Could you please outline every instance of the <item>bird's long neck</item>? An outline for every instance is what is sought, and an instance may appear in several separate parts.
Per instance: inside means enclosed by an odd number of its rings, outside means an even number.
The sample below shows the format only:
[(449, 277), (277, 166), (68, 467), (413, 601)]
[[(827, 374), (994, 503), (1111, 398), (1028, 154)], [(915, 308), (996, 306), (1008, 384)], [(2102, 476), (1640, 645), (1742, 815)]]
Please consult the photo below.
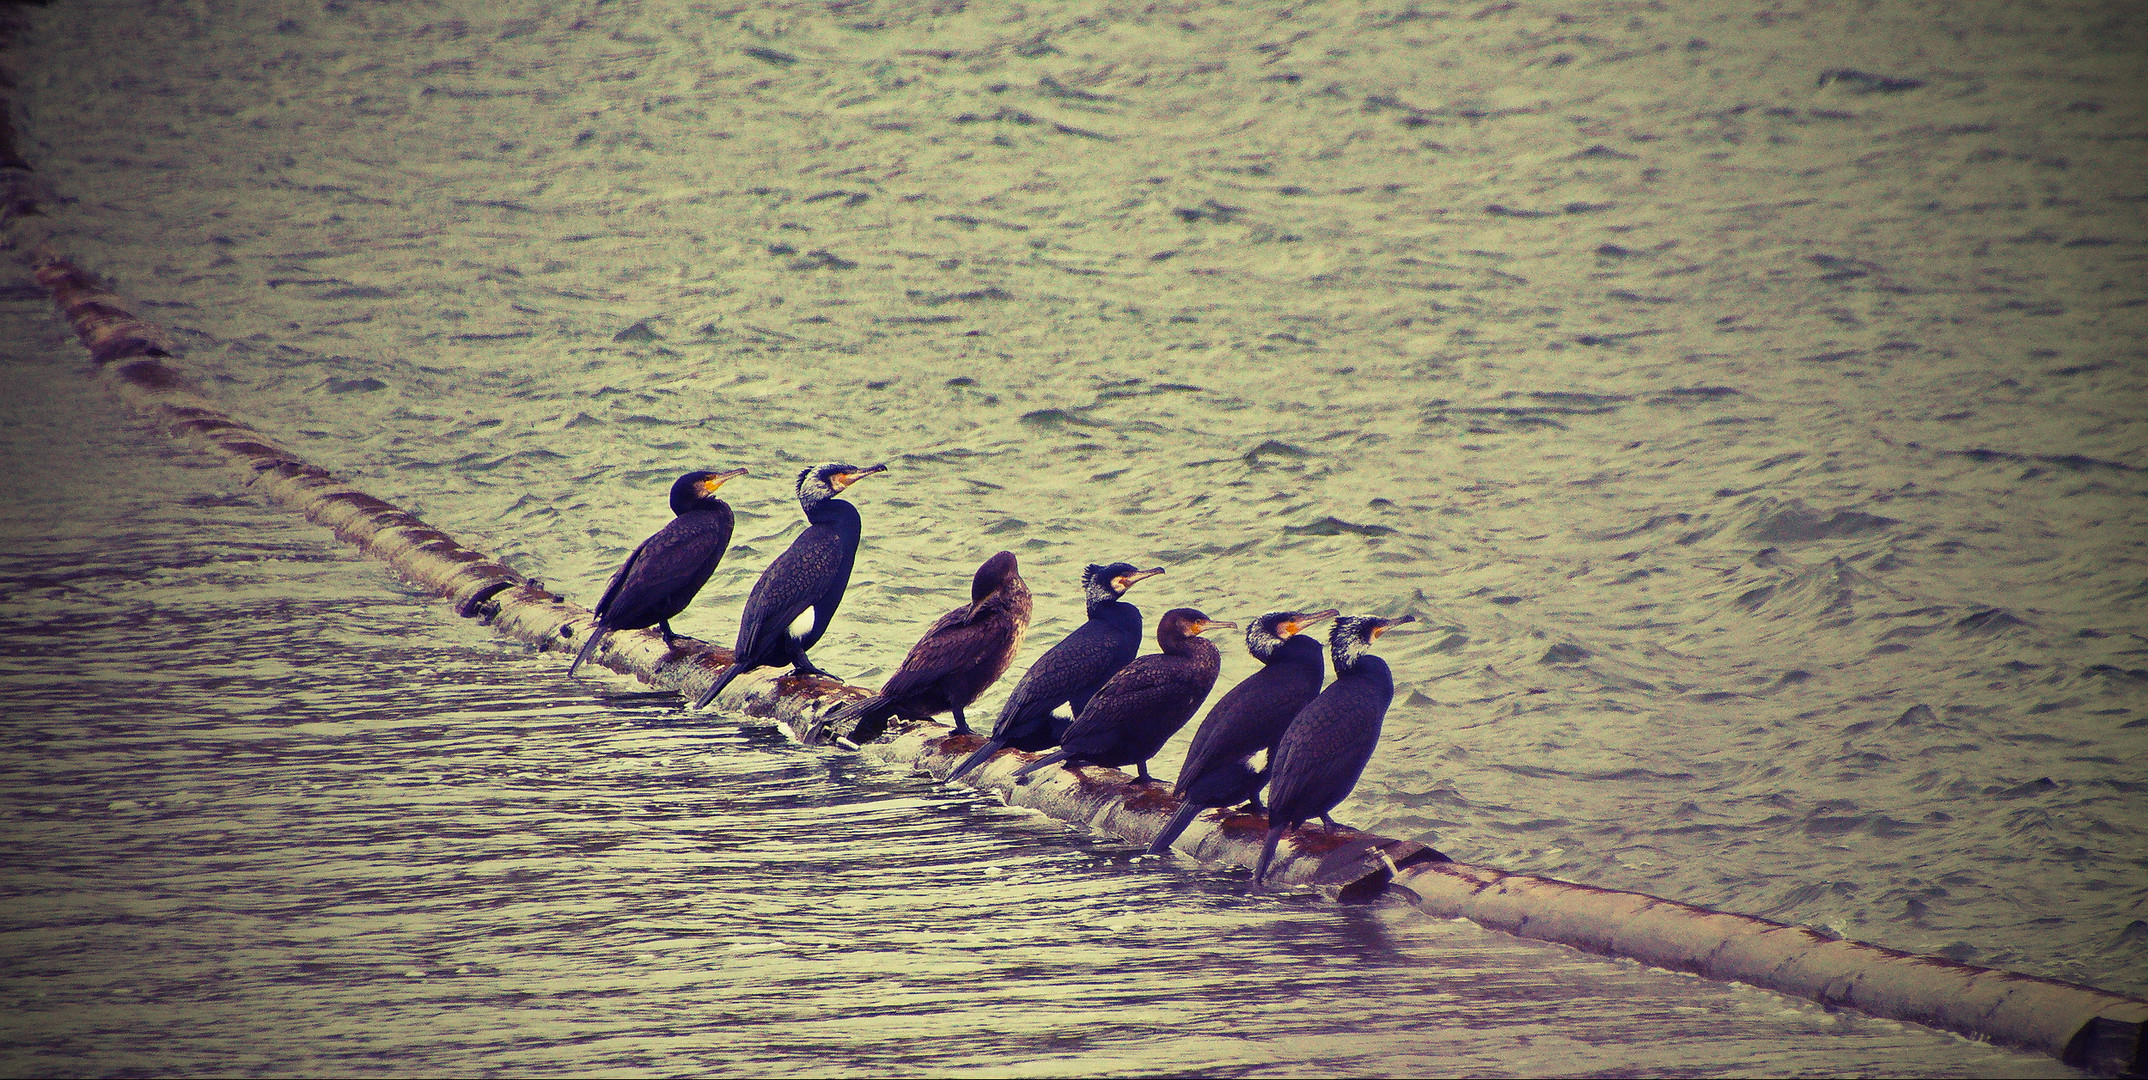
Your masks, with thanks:
[(1201, 661), (1209, 666), (1220, 666), (1220, 652), (1213, 643), (1195, 634), (1184, 634), (1169, 638), (1160, 643), (1162, 650), (1173, 655), (1184, 656)]
[(1368, 654), (1359, 654), (1348, 668), (1337, 672), (1337, 682), (1347, 678), (1353, 681), (1364, 682), (1383, 689), (1391, 696), (1393, 689), (1392, 672), (1384, 660), (1377, 656)]
[(996, 610), (1011, 611), (1028, 606), (1031, 598), (1028, 590), (1020, 582), (1006, 582), (984, 594), (973, 598), (971, 608), (973, 614)]
[(1087, 596), (1086, 611), (1087, 617), (1094, 620), (1122, 606), (1135, 611), (1138, 617), (1138, 609), (1120, 600), (1117, 594), (1110, 593), (1106, 590), (1099, 590)]
[(804, 507), (805, 515), (808, 521), (814, 524), (826, 524), (853, 534), (861, 529), (862, 521), (856, 507), (845, 500), (830, 497), (819, 500)]
[(1319, 642), (1303, 635), (1294, 635), (1270, 650), (1267, 655), (1259, 657), (1266, 665), (1273, 666), (1279, 664), (1290, 666), (1301, 666), (1309, 663), (1316, 669), (1323, 664), (1323, 652)]

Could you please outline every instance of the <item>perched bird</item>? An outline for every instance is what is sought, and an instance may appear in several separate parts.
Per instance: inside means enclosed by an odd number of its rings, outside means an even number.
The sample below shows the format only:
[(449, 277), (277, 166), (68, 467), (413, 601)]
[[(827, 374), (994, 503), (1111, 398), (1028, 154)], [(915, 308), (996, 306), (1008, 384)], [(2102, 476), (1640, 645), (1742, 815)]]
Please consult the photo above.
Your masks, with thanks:
[(677, 639), (667, 620), (683, 612), (709, 578), (728, 547), (733, 530), (733, 515), (729, 506), (714, 494), (723, 483), (747, 472), (742, 468), (723, 472), (697, 471), (680, 476), (671, 486), (669, 501), (675, 519), (637, 546), (612, 577), (594, 610), (596, 626), (570, 666), (569, 677), (595, 652), (610, 632), (658, 626), (667, 647)]
[(1072, 715), (1078, 715), (1099, 687), (1137, 656), (1143, 632), (1140, 610), (1119, 598), (1138, 581), (1164, 573), (1161, 567), (1142, 571), (1125, 562), (1088, 566), (1082, 576), (1088, 620), (1044, 653), (1024, 674), (1002, 708), (989, 740), (960, 764), (947, 779), (956, 780), (1007, 747), (1033, 752), (1055, 747), (1071, 718), (1064, 720), (1054, 714), (1057, 705), (1067, 704)]
[(1162, 653), (1142, 656), (1129, 663), (1100, 687), (1063, 735), (1060, 747), (1017, 770), (1016, 780), (1053, 763), (1137, 766), (1139, 783), (1152, 783), (1145, 764), (1191, 717), (1211, 691), (1221, 665), (1218, 648), (1198, 635), (1210, 629), (1235, 628), (1236, 623), (1212, 620), (1196, 609), (1178, 608), (1165, 613), (1158, 625), (1157, 640)]
[(696, 702), (696, 708), (706, 707), (729, 682), (750, 669), (790, 662), (796, 674), (827, 675), (811, 663), (806, 653), (824, 634), (845, 594), (863, 526), (856, 507), (836, 496), (862, 478), (885, 470), (885, 464), (863, 467), (842, 463), (825, 463), (802, 470), (797, 481), (797, 497), (810, 525), (768, 566), (752, 588), (743, 610), (732, 663)]
[(1337, 620), (1329, 636), (1335, 679), (1289, 723), (1279, 740), (1271, 767), (1268, 820), (1270, 824), (1256, 868), (1255, 885), (1262, 881), (1282, 835), (1316, 816), (1331, 828), (1338, 827), (1327, 814), (1353, 790), (1378, 741), (1384, 716), (1393, 698), (1392, 674), (1384, 660), (1367, 653), (1375, 639), (1394, 626), (1414, 621), (1412, 615), (1398, 618), (1344, 617)]
[[(1177, 780), (1176, 793), (1183, 806), (1149, 848), (1150, 853), (1164, 853), (1202, 810), (1250, 801), (1257, 812), (1259, 788), (1267, 781), (1278, 740), (1298, 712), (1319, 695), (1326, 671), (1320, 642), (1298, 634), (1309, 625), (1339, 614), (1334, 608), (1318, 612), (1275, 612), (1260, 616), (1247, 629), (1246, 642), (1249, 653), (1264, 664), (1262, 669), (1237, 684), (1216, 703), (1196, 733)], [(1251, 756), (1264, 750), (1268, 756), (1258, 773), (1250, 767)]]
[(847, 728), (847, 737), (856, 744), (878, 738), (893, 715), (927, 717), (951, 710), (956, 732), (968, 732), (963, 710), (1003, 674), (1018, 651), (1031, 617), (1032, 599), (1013, 552), (1001, 551), (982, 564), (973, 577), (971, 601), (941, 616), (914, 645), (903, 662), (875, 696), (859, 701), (817, 721), (806, 733), (805, 742), (815, 744), (829, 727)]

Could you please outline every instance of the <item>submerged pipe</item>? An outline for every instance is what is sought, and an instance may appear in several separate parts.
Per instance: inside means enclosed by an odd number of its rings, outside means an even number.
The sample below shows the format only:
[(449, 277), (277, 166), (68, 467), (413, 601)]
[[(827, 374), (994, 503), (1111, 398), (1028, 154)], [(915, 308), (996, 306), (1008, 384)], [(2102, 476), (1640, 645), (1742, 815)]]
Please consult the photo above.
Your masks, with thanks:
[[(1356, 832), (1299, 829), (1286, 838), (1272, 874), (1282, 882), (1322, 886), (1347, 902), (1399, 895), (1434, 916), (1467, 918), (1493, 929), (1792, 995), (2051, 1054), (2072, 1065), (2111, 1076), (2148, 1074), (2148, 999), (1828, 937), (1811, 929), (1625, 892), (1457, 863), (1422, 844)], [(394, 567), (406, 579), (456, 603), (457, 612), (541, 648), (572, 653), (594, 628), (594, 614), (426, 524), (414, 515), (341, 482), (220, 409), (171, 363), (167, 337), (45, 243), (30, 246), (30, 266), (122, 400), (172, 434), (251, 475), (254, 488)], [(961, 779), (1019, 805), (1145, 845), (1161, 831), (1179, 805), (1169, 791), (1102, 767), (1041, 770), (1025, 786), (1011, 783), (1014, 770), (1037, 756), (1009, 750)], [(592, 659), (658, 687), (698, 696), (730, 662), (731, 651), (686, 638), (669, 648), (652, 630), (614, 633)], [(728, 709), (786, 725), (793, 733), (870, 691), (811, 676), (784, 676), (768, 668), (733, 682), (718, 701)], [(983, 741), (927, 722), (865, 747), (874, 756), (945, 778)], [(1181, 849), (1210, 864), (1253, 866), (1266, 819), (1217, 811), (1200, 815), (1180, 840)], [(19, 249), (25, 240), (20, 200), (8, 204), (6, 230)]]
[[(2148, 1070), (2144, 1040), (2148, 1000), (2071, 983), (1980, 967), (1829, 936), (1813, 929), (1649, 896), (1460, 863), (1425, 845), (1348, 830), (1292, 830), (1278, 850), (1270, 880), (1334, 888), (1343, 902), (1365, 902), (1384, 895), (1405, 900), (1429, 915), (1470, 920), (1492, 929), (1728, 982), (1741, 982), (1812, 1000), (2052, 1054), (2071, 1065), (2107, 1075), (2139, 1076)], [(1020, 785), (1011, 780), (1016, 768), (1043, 755), (1008, 750), (961, 778), (1006, 800), (1146, 846), (1164, 828), (1181, 804), (1161, 785), (1140, 785), (1118, 769), (1042, 769)], [(1200, 814), (1178, 841), (1178, 849), (1212, 865), (1256, 866), (1267, 824), (1266, 816), (1217, 810)], [(875, 756), (944, 778), (985, 740), (928, 723), (862, 749)]]
[(1417, 907), (1433, 915), (1467, 918), (1489, 928), (1720, 980), (1746, 983), (1821, 1002), (2047, 1053), (2075, 1066), (2107, 1075), (2140, 1076), (2144, 1070), (2143, 1024), (2148, 1021), (2148, 1000), (2075, 984), (1923, 956), (1832, 936), (1813, 929), (1648, 896), (1450, 862), (1405, 867), (1394, 885), (1408, 891)]

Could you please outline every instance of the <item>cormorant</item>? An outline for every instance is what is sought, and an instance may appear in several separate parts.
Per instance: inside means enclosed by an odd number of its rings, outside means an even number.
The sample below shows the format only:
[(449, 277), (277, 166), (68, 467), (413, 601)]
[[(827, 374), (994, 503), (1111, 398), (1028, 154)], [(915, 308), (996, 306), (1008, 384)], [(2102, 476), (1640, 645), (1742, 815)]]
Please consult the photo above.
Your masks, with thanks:
[(1210, 692), (1220, 668), (1220, 654), (1215, 645), (1197, 636), (1208, 629), (1235, 628), (1236, 623), (1212, 620), (1195, 609), (1179, 608), (1168, 611), (1160, 620), (1156, 637), (1162, 653), (1139, 656), (1104, 683), (1065, 732), (1060, 747), (1017, 770), (1015, 780), (1053, 763), (1137, 766), (1138, 783), (1152, 783), (1145, 764), (1190, 718)]
[[(796, 674), (827, 675), (808, 660), (807, 651), (825, 634), (846, 589), (863, 528), (857, 508), (836, 496), (861, 478), (886, 470), (885, 464), (862, 467), (844, 463), (825, 463), (802, 470), (797, 481), (797, 497), (810, 525), (763, 571), (746, 600), (734, 649), (734, 661), (696, 701), (695, 708), (706, 707), (729, 682), (750, 669), (790, 662)], [(803, 630), (797, 625), (809, 609), (813, 618)]]
[(1340, 617), (1329, 634), (1335, 673), (1334, 680), (1290, 722), (1279, 740), (1271, 767), (1268, 820), (1270, 824), (1256, 868), (1255, 886), (1260, 884), (1283, 834), (1316, 816), (1331, 828), (1338, 827), (1327, 814), (1353, 790), (1378, 741), (1382, 722), (1393, 696), (1393, 679), (1385, 661), (1367, 652), (1374, 640), (1393, 626), (1414, 621), (1413, 615), (1398, 618)]
[(1136, 657), (1143, 633), (1140, 609), (1119, 599), (1135, 582), (1164, 573), (1162, 567), (1142, 571), (1127, 562), (1087, 566), (1082, 579), (1088, 619), (1042, 655), (1025, 673), (1003, 706), (989, 740), (947, 777), (953, 782), (1007, 747), (1035, 753), (1056, 746), (1072, 717), (1063, 720), (1053, 713), (1059, 704), (1067, 704), (1072, 715), (1078, 715), (1099, 687)]
[(675, 518), (636, 547), (612, 577), (594, 609), (595, 627), (569, 667), (569, 677), (595, 652), (610, 632), (658, 626), (667, 647), (677, 638), (667, 621), (684, 610), (709, 578), (727, 549), (733, 530), (733, 515), (729, 506), (714, 494), (723, 483), (747, 472), (742, 468), (722, 472), (698, 471), (679, 476), (670, 489), (669, 502)]
[(963, 710), (1003, 674), (1018, 651), (1031, 617), (1032, 599), (1013, 552), (1001, 551), (982, 564), (973, 577), (971, 601), (941, 616), (914, 645), (903, 662), (876, 695), (843, 708), (811, 725), (804, 741), (816, 744), (825, 730), (837, 724), (848, 725), (847, 738), (856, 743), (870, 741), (884, 732), (890, 716), (928, 717), (951, 709), (957, 733), (968, 732)]
[[(1258, 792), (1268, 778), (1278, 740), (1297, 713), (1319, 695), (1325, 672), (1322, 644), (1308, 636), (1298, 636), (1305, 627), (1338, 614), (1333, 608), (1318, 612), (1275, 612), (1260, 616), (1246, 629), (1247, 650), (1265, 666), (1233, 687), (1212, 708), (1195, 735), (1175, 786), (1183, 806), (1149, 848), (1150, 854), (1164, 853), (1202, 810), (1252, 801), (1251, 810), (1259, 811)], [(1256, 773), (1249, 765), (1253, 753), (1267, 751), (1264, 767)]]

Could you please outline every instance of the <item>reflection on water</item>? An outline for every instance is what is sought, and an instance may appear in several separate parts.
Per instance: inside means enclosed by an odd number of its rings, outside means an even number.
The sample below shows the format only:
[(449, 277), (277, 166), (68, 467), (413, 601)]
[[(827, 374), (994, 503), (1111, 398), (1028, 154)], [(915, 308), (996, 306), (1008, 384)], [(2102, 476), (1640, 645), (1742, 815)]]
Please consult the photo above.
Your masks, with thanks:
[(0, 1069), (12, 1074), (749, 1073), (759, 1075), (921, 1075), (954, 1071), (1174, 1075), (1541, 1073), (2066, 1075), (2048, 1059), (1531, 943), (1397, 909), (1341, 909), (1307, 894), (1247, 894), (1243, 877), (1172, 865), (850, 755), (798, 747), (770, 729), (683, 714), (675, 695), (598, 691), (562, 680), (557, 656), (534, 657), (391, 587), (383, 570), (246, 496), (235, 475), (175, 452), (86, 390), (71, 346), (33, 305), (4, 309), (13, 349), (3, 374), (7, 562), (0, 570), (0, 705), (11, 718), (1, 759)]

